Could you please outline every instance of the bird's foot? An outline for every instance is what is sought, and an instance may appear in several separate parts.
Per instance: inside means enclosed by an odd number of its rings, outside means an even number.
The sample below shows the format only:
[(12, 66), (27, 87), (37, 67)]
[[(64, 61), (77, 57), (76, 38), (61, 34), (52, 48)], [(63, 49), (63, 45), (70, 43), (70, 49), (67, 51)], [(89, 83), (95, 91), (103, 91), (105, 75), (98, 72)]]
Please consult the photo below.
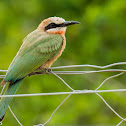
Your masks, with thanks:
[(45, 72), (46, 74), (50, 74), (52, 70), (49, 68), (50, 69), (45, 69)]

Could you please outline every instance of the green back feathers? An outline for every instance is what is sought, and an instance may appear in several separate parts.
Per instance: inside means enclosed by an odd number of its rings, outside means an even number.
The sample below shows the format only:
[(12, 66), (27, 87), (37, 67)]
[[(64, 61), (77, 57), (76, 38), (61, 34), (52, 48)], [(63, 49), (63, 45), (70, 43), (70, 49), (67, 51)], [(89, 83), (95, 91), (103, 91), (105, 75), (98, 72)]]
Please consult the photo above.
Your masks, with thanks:
[(13, 82), (17, 80), (18, 79), (22, 78), (28, 74), (32, 72), (39, 67), (45, 62), (49, 59), (55, 57), (58, 53), (60, 50), (62, 46), (63, 40), (63, 38), (59, 35), (41, 33), (40, 31), (36, 30), (31, 33), (25, 38), (23, 43), (17, 54), (13, 60), (11, 64), (8, 69), (8, 71), (5, 78), (5, 81), (13, 81)]

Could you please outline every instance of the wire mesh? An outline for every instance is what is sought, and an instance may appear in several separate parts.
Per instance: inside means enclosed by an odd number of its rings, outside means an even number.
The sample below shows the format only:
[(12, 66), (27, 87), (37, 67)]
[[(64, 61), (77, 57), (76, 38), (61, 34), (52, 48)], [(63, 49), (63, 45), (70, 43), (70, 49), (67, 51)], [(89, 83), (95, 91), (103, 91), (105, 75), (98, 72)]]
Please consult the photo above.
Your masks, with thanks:
[[(121, 125), (125, 120), (126, 122), (126, 118), (123, 117), (115, 110), (109, 104), (100, 94), (100, 93), (117, 92), (126, 92), (126, 89), (122, 89), (100, 90), (98, 89), (109, 80), (119, 76), (123, 75), (126, 71), (125, 69), (108, 69), (111, 67), (122, 65), (126, 65), (126, 62), (117, 62), (119, 63), (115, 63), (104, 66), (91, 65), (85, 64), (87, 65), (72, 65), (66, 66), (52, 67), (48, 74), (52, 74), (61, 80), (71, 91), (72, 92), (62, 92), (44, 93), (27, 94), (23, 94), (7, 95), (3, 95), (4, 90), (5, 86), (2, 89), (0, 96), (1, 98), (4, 97), (30, 97), (37, 96), (54, 95), (64, 95), (68, 94), (68, 95), (59, 105), (53, 112), (47, 121), (41, 124), (33, 125), (36, 126), (45, 126), (52, 118), (56, 112), (64, 103), (72, 94), (90, 94), (92, 93), (97, 95), (105, 104), (117, 117), (121, 119), (121, 121), (115, 126), (121, 126)], [(63, 74), (67, 75), (69, 74), (74, 75), (72, 74), (77, 74), (81, 75), (82, 74), (97, 73), (101, 73), (103, 72), (118, 72), (118, 74), (116, 74), (105, 79), (102, 82), (95, 90), (76, 90), (71, 87), (68, 83), (59, 76), (59, 74)], [(101, 70), (85, 71), (59, 71), (59, 69), (82, 68), (80, 67), (84, 67), (97, 68)], [(16, 116), (11, 109), (9, 105), (9, 109), (13, 116), (20, 126), (23, 126), (17, 118)], [(4, 78), (6, 76), (4, 75), (0, 75), (0, 78)], [(0, 70), (0, 72), (7, 72), (7, 70)], [(2, 122), (0, 122), (0, 125), (2, 125)], [(56, 70), (58, 71), (53, 71)]]

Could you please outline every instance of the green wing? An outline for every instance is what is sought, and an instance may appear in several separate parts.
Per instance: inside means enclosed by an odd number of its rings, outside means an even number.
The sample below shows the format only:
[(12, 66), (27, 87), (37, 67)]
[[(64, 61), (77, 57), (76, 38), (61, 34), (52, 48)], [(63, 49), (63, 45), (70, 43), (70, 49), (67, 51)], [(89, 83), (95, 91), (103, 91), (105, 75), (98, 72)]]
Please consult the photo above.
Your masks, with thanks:
[(45, 34), (37, 30), (36, 30), (31, 33), (25, 38), (23, 43), (17, 54), (13, 60), (11, 64), (8, 69), (8, 71), (4, 80), (7, 81), (11, 81), (13, 82), (17, 80), (22, 78), (32, 72), (39, 67), (44, 63), (51, 58), (55, 57), (58, 52), (60, 51), (62, 44), (63, 40), (61, 36), (62, 35), (59, 35)]

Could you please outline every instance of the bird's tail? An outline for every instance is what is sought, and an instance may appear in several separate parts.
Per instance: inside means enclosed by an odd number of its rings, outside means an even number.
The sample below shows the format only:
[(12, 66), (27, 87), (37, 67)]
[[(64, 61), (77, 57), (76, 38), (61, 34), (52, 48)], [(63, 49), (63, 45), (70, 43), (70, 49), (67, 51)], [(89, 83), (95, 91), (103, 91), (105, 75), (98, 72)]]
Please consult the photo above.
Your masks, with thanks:
[[(13, 98), (14, 97), (3, 97), (2, 99), (1, 97), (0, 104), (0, 123), (3, 119), (5, 114), (9, 104), (10, 104)], [(4, 94), (5, 95), (14, 95), (16, 92), (22, 80), (23, 79), (13, 82), (15, 83), (10, 83), (9, 81), (9, 85), (7, 89)]]

